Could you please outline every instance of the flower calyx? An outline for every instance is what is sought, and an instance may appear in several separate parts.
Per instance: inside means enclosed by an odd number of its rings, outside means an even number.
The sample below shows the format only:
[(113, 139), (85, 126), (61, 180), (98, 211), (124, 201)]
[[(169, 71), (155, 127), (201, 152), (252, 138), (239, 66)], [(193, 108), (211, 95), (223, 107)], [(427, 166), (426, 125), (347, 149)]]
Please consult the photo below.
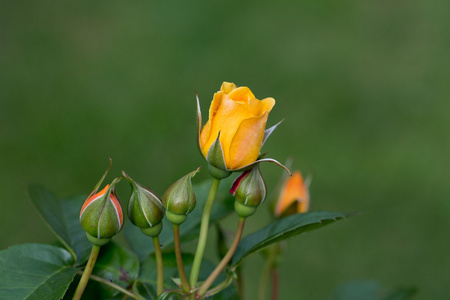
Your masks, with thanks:
[(244, 172), (234, 181), (230, 190), (230, 193), (234, 195), (235, 199), (235, 210), (240, 217), (245, 218), (254, 214), (258, 206), (262, 204), (265, 199), (267, 195), (267, 190), (265, 182), (263, 178), (258, 164), (250, 170)]
[(175, 225), (179, 225), (183, 223), (186, 219), (188, 214), (193, 211), (196, 205), (196, 197), (193, 189), (192, 182), (192, 178), (200, 171), (200, 167), (179, 179), (167, 189), (163, 196), (163, 204), (166, 211), (166, 216), (169, 221)]
[(149, 189), (136, 182), (123, 171), (122, 172), (123, 176), (126, 178), (130, 185), (132, 190), (128, 206), (128, 218), (134, 225), (140, 228), (143, 233), (149, 236), (154, 237), (158, 236), (162, 229), (162, 222), (165, 212), (163, 204), (159, 197)]
[(86, 231), (88, 239), (94, 244), (100, 246), (109, 242), (112, 237), (119, 233), (123, 225), (123, 211), (118, 197), (115, 191), (115, 186), (122, 178), (115, 178), (110, 185), (106, 185), (99, 193), (98, 190), (109, 169), (108, 169), (96, 186), (93, 192), (87, 198), (82, 206), (80, 213), (80, 220), (82, 228)]

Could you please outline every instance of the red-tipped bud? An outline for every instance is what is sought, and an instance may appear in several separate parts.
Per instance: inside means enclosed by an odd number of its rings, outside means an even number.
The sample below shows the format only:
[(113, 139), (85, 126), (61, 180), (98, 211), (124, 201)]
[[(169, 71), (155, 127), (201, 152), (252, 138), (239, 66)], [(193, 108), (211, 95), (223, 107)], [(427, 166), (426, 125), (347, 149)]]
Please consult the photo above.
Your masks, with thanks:
[(115, 186), (120, 180), (120, 178), (116, 178), (110, 185), (106, 185), (99, 193), (97, 187), (86, 200), (83, 205), (80, 212), (80, 220), (82, 228), (86, 231), (89, 240), (93, 243), (98, 245), (102, 245), (106, 243), (115, 235), (120, 231), (123, 225), (123, 214), (121, 206), (115, 191)]
[(241, 174), (234, 182), (230, 191), (235, 197), (235, 209), (239, 216), (244, 218), (249, 216), (253, 214), (258, 206), (263, 202), (267, 195), (267, 191), (265, 183), (258, 165), (257, 165), (251, 169)]

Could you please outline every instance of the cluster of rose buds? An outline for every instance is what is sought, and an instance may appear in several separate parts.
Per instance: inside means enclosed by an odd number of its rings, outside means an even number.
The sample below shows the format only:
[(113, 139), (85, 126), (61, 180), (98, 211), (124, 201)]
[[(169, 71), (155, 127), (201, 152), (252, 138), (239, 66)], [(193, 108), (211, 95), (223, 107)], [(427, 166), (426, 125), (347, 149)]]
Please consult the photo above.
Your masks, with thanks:
[[(188, 214), (195, 208), (196, 202), (196, 198), (193, 189), (191, 179), (199, 170), (199, 168), (176, 181), (173, 185), (169, 187), (163, 197), (163, 201), (153, 192), (149, 189), (136, 182), (123, 171), (123, 175), (130, 184), (132, 189), (128, 207), (128, 214), (129, 220), (145, 234), (152, 237), (158, 236), (162, 229), (162, 219), (166, 216), (171, 223), (180, 224), (184, 222)], [(106, 243), (115, 235), (120, 231), (123, 225), (123, 214), (119, 199), (115, 191), (115, 185), (121, 180), (117, 177), (110, 185), (106, 185), (104, 189), (98, 192), (98, 186), (86, 200), (83, 205), (80, 212), (80, 219), (82, 227), (86, 232), (89, 240), (94, 244), (98, 245), (102, 245)], [(99, 186), (106, 174), (106, 172), (98, 185)]]
[[(266, 198), (267, 190), (260, 168), (261, 162), (272, 162), (284, 168), (290, 174), (289, 170), (274, 159), (264, 157), (260, 153), (261, 148), (269, 136), (280, 123), (268, 129), (265, 129), (269, 113), (275, 105), (275, 100), (269, 97), (262, 100), (257, 99), (248, 87), (237, 87), (234, 83), (224, 82), (219, 91), (215, 93), (209, 110), (209, 119), (203, 127), (199, 102), (197, 97), (197, 144), (208, 165), (208, 170), (214, 179), (203, 213), (198, 245), (192, 268), (190, 283), (184, 271), (179, 243), (179, 226), (186, 221), (188, 214), (192, 212), (196, 206), (196, 197), (192, 184), (192, 178), (199, 172), (200, 167), (180, 178), (167, 189), (162, 198), (130, 177), (122, 170), (122, 174), (131, 186), (131, 194), (128, 206), (128, 217), (132, 224), (138, 227), (144, 234), (153, 238), (155, 249), (161, 255), (158, 237), (161, 232), (164, 217), (173, 224), (177, 263), (184, 294), (192, 293), (191, 287), (197, 287), (197, 279), (207, 235), (210, 212), (220, 180), (229, 176), (234, 172), (241, 172), (230, 187), (230, 193), (235, 197), (234, 208), (240, 220), (235, 240), (220, 264), (200, 288), (194, 291), (196, 300), (201, 298), (230, 260), (241, 238), (245, 219), (253, 214)], [(109, 167), (82, 206), (80, 213), (81, 226), (86, 232), (88, 239), (97, 247), (104, 245), (123, 228), (123, 213), (116, 191), (116, 186), (122, 177), (116, 178), (99, 192), (98, 191), (109, 170)], [(274, 212), (274, 217), (282, 217), (295, 213), (307, 212), (309, 205), (309, 197), (308, 188), (299, 172), (296, 172), (284, 182), (278, 194)], [(158, 295), (163, 291), (162, 259), (158, 257)]]
[[(209, 119), (202, 129), (201, 122), (201, 113), (198, 105), (198, 147), (208, 163), (208, 169), (214, 178), (223, 178), (228, 176), (233, 172), (243, 172), (234, 182), (230, 190), (235, 197), (235, 210), (240, 217), (247, 217), (253, 214), (266, 197), (267, 191), (265, 183), (260, 170), (259, 163), (266, 161), (279, 163), (272, 159), (260, 158), (260, 150), (265, 141), (275, 127), (265, 130), (266, 123), (270, 112), (275, 104), (275, 100), (271, 98), (257, 100), (248, 87), (237, 87), (234, 83), (224, 82), (218, 92), (214, 94), (209, 113)], [(162, 219), (166, 216), (171, 223), (179, 225), (184, 222), (188, 214), (195, 208), (196, 200), (191, 181), (198, 169), (181, 178), (168, 188), (164, 195), (162, 200), (153, 192), (135, 181), (123, 171), (123, 176), (127, 179), (132, 189), (128, 209), (128, 216), (131, 222), (142, 230), (146, 235), (157, 236), (162, 230)], [(83, 205), (80, 214), (81, 225), (88, 235), (89, 239), (98, 243), (104, 243), (121, 230), (123, 223), (122, 209), (114, 188), (121, 178), (117, 178), (98, 193), (99, 183)], [(304, 184), (301, 175), (297, 172), (287, 182), (281, 194), (274, 213), (278, 217), (291, 211), (298, 212), (307, 211), (309, 203), (307, 188)]]

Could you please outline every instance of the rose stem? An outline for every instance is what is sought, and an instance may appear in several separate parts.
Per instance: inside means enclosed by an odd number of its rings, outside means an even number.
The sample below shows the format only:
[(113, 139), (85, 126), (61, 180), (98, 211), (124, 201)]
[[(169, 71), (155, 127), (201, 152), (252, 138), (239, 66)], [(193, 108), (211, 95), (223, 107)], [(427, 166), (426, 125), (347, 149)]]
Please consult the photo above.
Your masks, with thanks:
[(243, 231), (245, 222), (245, 218), (239, 218), (238, 227), (235, 237), (232, 244), (230, 248), (220, 263), (210, 275), (200, 288), (198, 292), (198, 296), (201, 297), (208, 289), (213, 283), (227, 265), (233, 256), (236, 250), (242, 236)]
[(163, 292), (164, 286), (164, 272), (162, 255), (159, 240), (157, 236), (152, 238), (154, 247), (156, 260), (157, 266), (157, 296), (158, 296)]
[(74, 300), (79, 300), (81, 297), (89, 280), (89, 278), (91, 274), (98, 256), (100, 250), (100, 246), (96, 245), (93, 245), (92, 248), (89, 258), (89, 259), (85, 268), (82, 276), (74, 294), (73, 299)]
[(237, 281), (237, 285), (238, 295), (240, 300), (244, 300), (244, 281), (242, 271), (242, 266), (238, 266), (236, 270), (236, 273), (238, 277)]
[(266, 293), (267, 285), (271, 272), (271, 271), (275, 269), (275, 260), (277, 255), (277, 251), (276, 247), (279, 245), (273, 245), (273, 246), (269, 248), (269, 252), (266, 261), (261, 277), (258, 292), (258, 300), (265, 300), (266, 298)]
[(192, 287), (196, 287), (197, 283), (200, 267), (206, 244), (209, 225), (210, 214), (220, 182), (220, 179), (214, 178), (213, 179), (211, 186), (205, 205), (203, 212), (199, 237), (197, 248), (194, 259), (190, 275), (190, 283)]
[(272, 275), (272, 287), (271, 300), (276, 300), (278, 299), (279, 289), (279, 276), (277, 268), (274, 266), (273, 265), (271, 273)]
[(184, 267), (181, 253), (180, 240), (179, 229), (179, 225), (173, 224), (174, 239), (175, 247), (175, 251), (178, 270), (180, 278), (182, 284), (182, 288), (185, 293), (187, 293), (190, 291), (190, 287), (185, 271)]
[[(136, 295), (131, 292), (112, 282), (104, 278), (90, 274), (90, 279), (104, 284), (109, 286), (123, 293), (124, 295), (124, 297), (130, 297), (137, 300), (140, 300), (140, 298)], [(78, 272), (76, 273), (82, 275), (83, 272)]]

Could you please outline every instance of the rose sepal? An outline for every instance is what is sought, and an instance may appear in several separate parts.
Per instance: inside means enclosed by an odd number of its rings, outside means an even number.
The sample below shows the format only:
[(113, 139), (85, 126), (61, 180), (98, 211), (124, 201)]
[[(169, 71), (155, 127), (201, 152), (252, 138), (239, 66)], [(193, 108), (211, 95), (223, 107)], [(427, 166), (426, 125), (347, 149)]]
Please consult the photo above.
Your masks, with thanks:
[(235, 210), (239, 216), (245, 218), (251, 215), (255, 212), (257, 207), (261, 205), (264, 201), (267, 195), (267, 188), (263, 177), (260, 170), (259, 165), (257, 165), (250, 170), (244, 172), (239, 176), (235, 180), (232, 185), (230, 192), (235, 198)]
[(158, 235), (162, 229), (162, 220), (164, 216), (164, 207), (159, 197), (149, 189), (136, 182), (123, 171), (122, 172), (123, 176), (126, 178), (130, 185), (132, 190), (128, 207), (128, 217), (133, 224), (141, 229), (144, 233), (153, 237)]
[[(123, 223), (123, 216), (122, 209), (115, 190), (115, 185), (122, 179), (121, 178), (115, 178), (111, 184), (107, 188), (103, 195), (101, 190), (95, 198), (98, 189), (98, 185), (84, 203), (80, 212), (80, 222), (82, 227), (86, 232), (90, 241), (97, 245), (103, 245), (106, 243), (122, 229)], [(101, 183), (105, 176), (103, 176), (100, 182)]]
[(197, 123), (197, 145), (200, 152), (202, 156), (204, 156), (201, 147), (200, 140), (202, 125), (202, 120), (201, 109), (199, 99), (197, 92), (196, 93), (197, 111), (197, 119), (196, 117)]
[(87, 199), (91, 197), (92, 195), (96, 194), (99, 188), (103, 182), (112, 165), (112, 159), (110, 158), (109, 157), (110, 163), (107, 169), (102, 176), (95, 186), (93, 190), (87, 198)]
[(269, 137), (280, 124), (284, 122), (284, 119), (282, 119), (282, 120), (278, 122), (278, 123), (271, 127), (265, 130), (263, 139), (261, 147), (265, 144), (266, 141)]
[(232, 171), (235, 172), (243, 172), (247, 171), (251, 169), (256, 165), (263, 162), (267, 162), (275, 164), (280, 167), (284, 169), (290, 176), (292, 175), (289, 169), (281, 163), (274, 159), (270, 158), (261, 158), (252, 163), (249, 164), (241, 168)]
[(188, 214), (195, 208), (196, 204), (196, 197), (192, 185), (192, 178), (200, 171), (200, 167), (195, 170), (191, 172), (179, 179), (167, 189), (163, 196), (163, 203), (165, 210), (166, 214), (166, 218), (172, 223), (176, 225), (182, 224), (186, 219)]
[(231, 175), (231, 171), (227, 169), (224, 157), (223, 150), (220, 140), (220, 131), (216, 139), (209, 149), (207, 154), (206, 159), (208, 163), (208, 170), (212, 176), (218, 179), (222, 179), (226, 178)]
[(89, 241), (94, 245), (98, 246), (102, 246), (105, 245), (111, 241), (111, 238), (97, 238), (93, 236), (88, 233), (86, 233), (86, 236)]

